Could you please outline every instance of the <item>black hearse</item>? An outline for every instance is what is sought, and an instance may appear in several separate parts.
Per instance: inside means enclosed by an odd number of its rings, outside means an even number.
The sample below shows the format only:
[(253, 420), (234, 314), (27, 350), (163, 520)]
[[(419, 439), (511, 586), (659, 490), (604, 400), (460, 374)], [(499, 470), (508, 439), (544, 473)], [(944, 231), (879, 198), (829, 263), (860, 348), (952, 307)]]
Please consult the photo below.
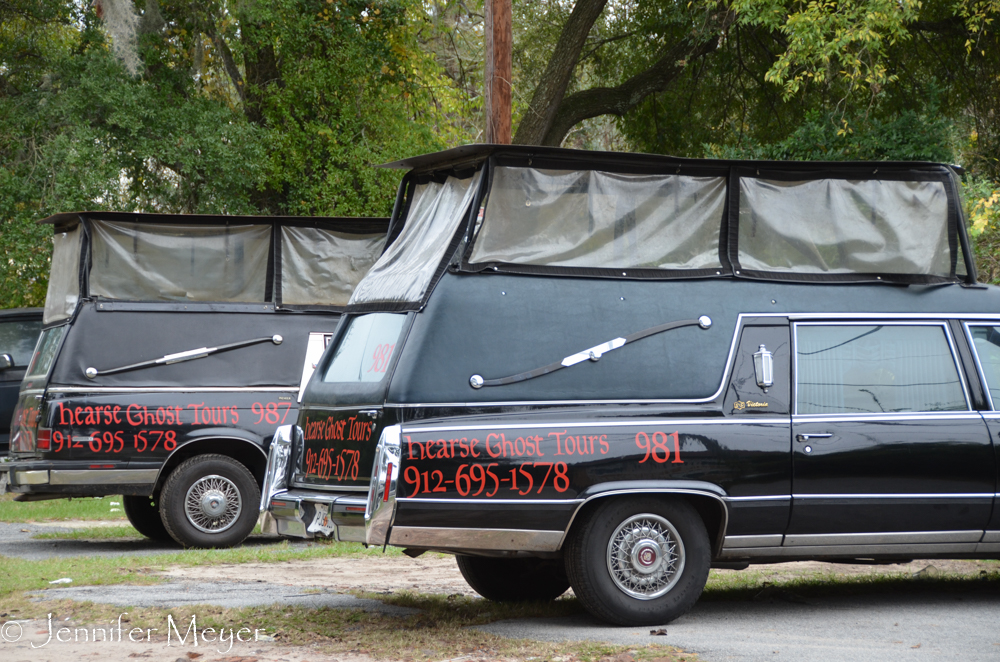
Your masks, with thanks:
[(474, 146), (393, 163), (410, 170), (401, 184), (403, 231), (358, 286), (330, 346), (308, 384), (296, 425), (280, 427), (272, 444), (262, 504), (270, 526), (286, 534), (325, 535), (403, 547), (413, 556), (427, 549), (453, 553), (470, 586), (496, 600), (552, 599), (571, 586), (587, 610), (619, 625), (664, 623), (684, 613), (699, 598), (710, 568), (805, 559), (888, 561), (918, 558), (1000, 558), (996, 439), (1000, 426), (1000, 288), (977, 285), (952, 168), (928, 163), (802, 163), (713, 161), (542, 148)]
[[(40, 332), (42, 320), (42, 310), (37, 308), (0, 309), (0, 458), (7, 456), (9, 445), (9, 426), (18, 397), (19, 385), (24, 376), (28, 361), (36, 344)], [(4, 470), (6, 465), (0, 465)]]
[(128, 519), (145, 536), (200, 547), (224, 547), (242, 542), (258, 520), (259, 487), (265, 470), (267, 445), (278, 426), (296, 420), (300, 393), (322, 352), (354, 287), (382, 251), (388, 226), (385, 219), (310, 218), (176, 215), (88, 212), (56, 215), (41, 222), (54, 226), (54, 252), (44, 315), (44, 328), (24, 378), (14, 419), (8, 489), (24, 500), (121, 494)]

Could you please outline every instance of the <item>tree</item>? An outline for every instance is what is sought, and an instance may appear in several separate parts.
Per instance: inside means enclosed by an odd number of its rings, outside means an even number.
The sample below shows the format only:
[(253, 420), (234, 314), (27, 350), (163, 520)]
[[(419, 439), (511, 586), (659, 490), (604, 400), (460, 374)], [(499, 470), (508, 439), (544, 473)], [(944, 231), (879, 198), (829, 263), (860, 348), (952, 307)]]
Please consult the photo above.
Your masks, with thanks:
[[(942, 94), (937, 107), (956, 119), (969, 118), (980, 127), (978, 140), (991, 144), (1000, 131), (993, 102), (1000, 57), (994, 19), (1000, 15), (1000, 0), (919, 3), (915, 0), (828, 0), (810, 3), (793, 3), (782, 0), (701, 0), (685, 4), (628, 0), (608, 6), (605, 0), (578, 0), (569, 12), (561, 2), (546, 2), (532, 24), (544, 26), (521, 34), (522, 54), (538, 52), (538, 42), (546, 43), (546, 66), (527, 85), (532, 91), (515, 136), (515, 143), (560, 145), (572, 127), (589, 118), (608, 114), (627, 118), (642, 107), (660, 135), (672, 135), (666, 142), (695, 152), (704, 140), (686, 142), (681, 134), (691, 128), (727, 141), (734, 135), (776, 138), (793, 130), (804, 119), (802, 108), (831, 106), (863, 115), (873, 108), (888, 117), (906, 107), (905, 101), (937, 84)], [(554, 39), (547, 42), (536, 37), (557, 20), (560, 26)], [(706, 117), (677, 118), (704, 109)], [(725, 99), (725, 113), (718, 109), (718, 99)], [(668, 107), (661, 115), (649, 106)], [(529, 11), (528, 3), (522, 3), (522, 13)], [(965, 61), (964, 72), (955, 64)]]
[(369, 3), (358, 0), (292, 0), (194, 3), (186, 0), (99, 0), (92, 9), (85, 3), (39, 3), (32, 0), (0, 2), (0, 214), (3, 240), (0, 252), (0, 300), (3, 306), (39, 305), (45, 297), (51, 229), (35, 226), (35, 220), (56, 212), (96, 208), (126, 211), (343, 215), (384, 215), (390, 211), (399, 174), (372, 166), (441, 146), (422, 118), (427, 112), (425, 80), (437, 79), (437, 66), (420, 52), (406, 15), (415, 5), (406, 0)]

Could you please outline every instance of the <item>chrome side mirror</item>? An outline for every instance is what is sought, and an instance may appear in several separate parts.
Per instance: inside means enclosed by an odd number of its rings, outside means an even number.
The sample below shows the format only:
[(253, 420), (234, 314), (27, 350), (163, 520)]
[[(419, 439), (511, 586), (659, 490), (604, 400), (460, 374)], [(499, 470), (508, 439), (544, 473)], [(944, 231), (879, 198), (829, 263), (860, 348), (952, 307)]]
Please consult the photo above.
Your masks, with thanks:
[(9, 369), (14, 367), (14, 362), (13, 358), (11, 354), (4, 353), (0, 355), (0, 371)]
[(758, 386), (765, 389), (773, 385), (773, 356), (771, 352), (766, 349), (765, 345), (761, 344), (758, 351), (753, 356), (755, 373)]

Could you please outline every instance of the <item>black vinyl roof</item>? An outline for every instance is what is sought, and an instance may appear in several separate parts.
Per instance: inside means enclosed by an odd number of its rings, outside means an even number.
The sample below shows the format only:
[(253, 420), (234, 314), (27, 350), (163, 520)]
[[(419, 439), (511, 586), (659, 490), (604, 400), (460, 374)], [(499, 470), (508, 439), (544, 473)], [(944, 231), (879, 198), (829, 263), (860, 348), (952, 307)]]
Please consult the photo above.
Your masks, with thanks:
[(0, 318), (15, 317), (37, 317), (40, 319), (43, 313), (43, 308), (15, 308), (11, 309), (0, 309)]
[(627, 168), (641, 168), (660, 169), (681, 165), (706, 168), (731, 168), (736, 167), (804, 171), (802, 172), (866, 170), (870, 173), (872, 169), (938, 170), (943, 167), (962, 172), (959, 166), (928, 162), (908, 161), (797, 161), (698, 159), (652, 154), (579, 150), (553, 147), (520, 145), (470, 144), (428, 154), (415, 156), (378, 166), (384, 168), (429, 171), (477, 165), (491, 157), (538, 158), (544, 160), (547, 166), (554, 161), (562, 162), (566, 166), (574, 169)]
[(231, 215), (213, 214), (168, 214), (98, 211), (61, 212), (38, 221), (38, 224), (53, 225), (57, 227), (70, 227), (80, 223), (82, 218), (122, 222), (156, 224), (216, 225), (227, 224), (270, 224), (306, 226), (334, 226), (345, 231), (368, 232), (384, 232), (387, 228), (389, 218), (379, 217), (335, 217), (301, 216)]

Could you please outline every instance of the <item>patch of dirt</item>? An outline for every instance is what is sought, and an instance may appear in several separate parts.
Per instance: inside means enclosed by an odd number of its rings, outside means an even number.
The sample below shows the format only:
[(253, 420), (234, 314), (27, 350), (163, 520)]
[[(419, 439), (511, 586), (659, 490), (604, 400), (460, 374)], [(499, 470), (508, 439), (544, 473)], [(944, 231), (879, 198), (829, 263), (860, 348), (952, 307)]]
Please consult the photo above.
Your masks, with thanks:
[(879, 565), (830, 563), (815, 561), (802, 561), (772, 564), (752, 565), (744, 571), (720, 569), (712, 571), (722, 574), (745, 572), (753, 572), (760, 575), (762, 581), (772, 582), (803, 578), (812, 575), (850, 577), (868, 575), (881, 575), (898, 573), (911, 575), (934, 576), (957, 574), (977, 575), (983, 570), (994, 572), (1000, 569), (1000, 564), (994, 561), (925, 559), (904, 563)]
[[(201, 581), (254, 581), (306, 587), (319, 587), (339, 591), (361, 590), (382, 593), (407, 591), (421, 593), (476, 595), (464, 580), (453, 558), (428, 554), (414, 559), (407, 557), (339, 557), (321, 560), (291, 561), (276, 563), (252, 563), (169, 568), (160, 574), (170, 577)], [(1000, 564), (990, 561), (922, 560), (904, 564), (876, 565), (827, 563), (815, 561), (804, 561), (751, 566), (746, 571), (716, 570), (717, 573), (752, 572), (759, 576), (761, 582), (774, 582), (816, 575), (854, 576), (893, 573), (927, 576), (950, 574), (979, 574), (981, 570), (994, 571), (1000, 569)]]
[(197, 581), (222, 581), (227, 580), (267, 582), (294, 586), (317, 587), (338, 591), (361, 590), (383, 593), (407, 591), (421, 593), (476, 595), (463, 578), (453, 557), (442, 557), (428, 554), (415, 559), (408, 557), (337, 557), (320, 560), (290, 561), (275, 563), (250, 563), (169, 568), (160, 574), (165, 576)]

